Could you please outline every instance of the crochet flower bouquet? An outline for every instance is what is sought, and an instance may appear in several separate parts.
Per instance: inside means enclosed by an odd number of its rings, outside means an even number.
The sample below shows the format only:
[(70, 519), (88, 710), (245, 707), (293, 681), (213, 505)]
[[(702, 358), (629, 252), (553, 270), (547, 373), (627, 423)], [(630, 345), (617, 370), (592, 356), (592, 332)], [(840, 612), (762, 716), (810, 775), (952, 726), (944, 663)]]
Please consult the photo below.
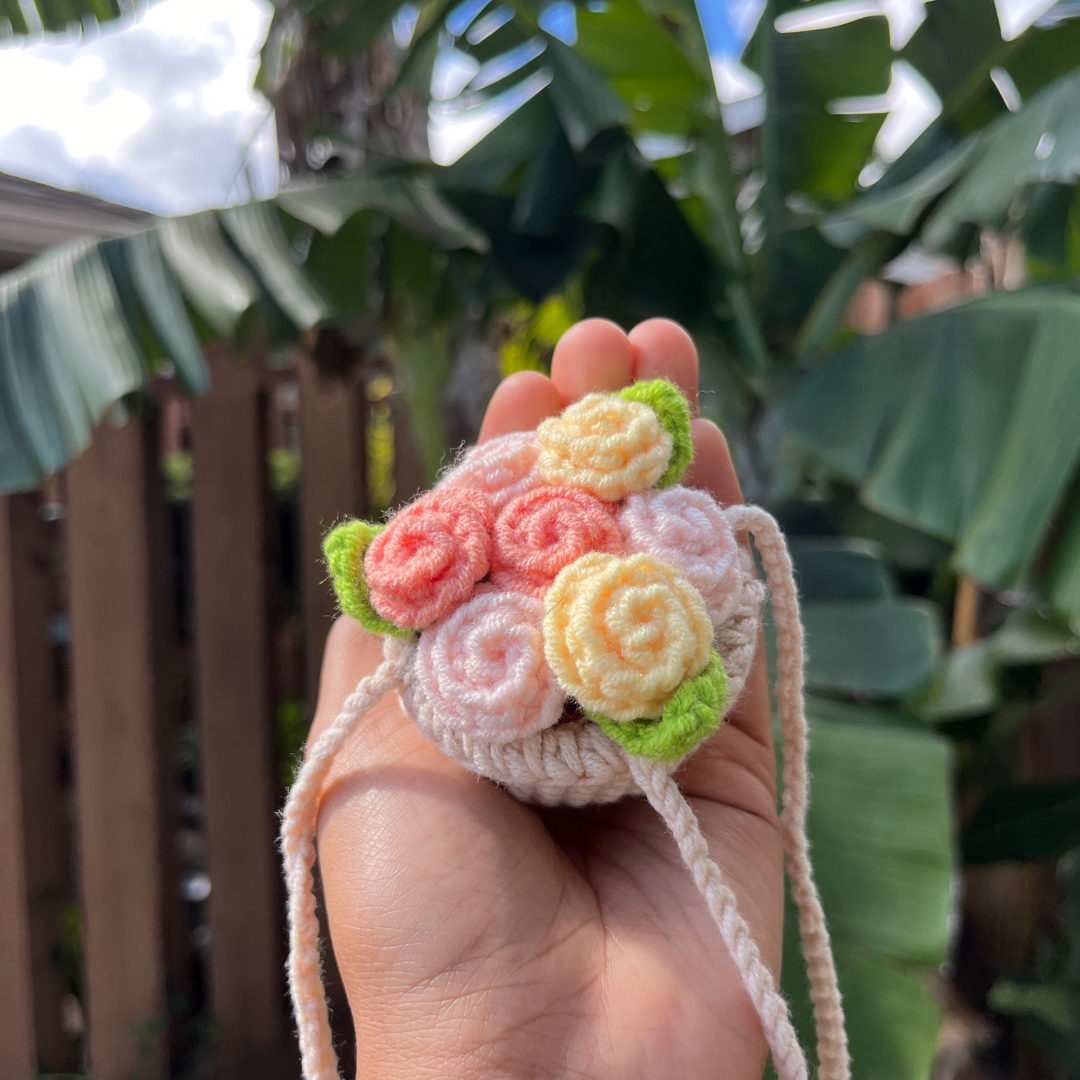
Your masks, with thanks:
[(821, 1080), (843, 1080), (848, 1074), (846, 1038), (829, 941), (810, 867), (806, 841), (806, 726), (802, 700), (802, 634), (790, 561), (776, 522), (756, 506), (721, 507), (708, 493), (679, 485), (692, 456), (689, 406), (673, 383), (638, 382), (615, 394), (590, 394), (531, 431), (506, 435), (469, 450), (432, 490), (397, 512), (385, 525), (349, 520), (329, 533), (323, 546), (342, 610), (384, 640), (384, 664), (357, 689), (309, 753), (286, 809), (283, 838), (290, 892), (291, 980), (307, 1080), (337, 1077), (319, 974), (317, 927), (310, 887), (318, 797), (331, 759), (353, 724), (387, 689), (397, 689), (408, 716), (443, 752), (527, 802), (586, 805), (643, 793), (666, 821), (736, 963), (761, 1020), (781, 1080), (803, 1080), (807, 1068), (785, 1005), (672, 773), (720, 723), (743, 689), (757, 644), (765, 589), (739, 533), (752, 533), (769, 580), (780, 655), (777, 690), (785, 747), (783, 836), (815, 1002)]

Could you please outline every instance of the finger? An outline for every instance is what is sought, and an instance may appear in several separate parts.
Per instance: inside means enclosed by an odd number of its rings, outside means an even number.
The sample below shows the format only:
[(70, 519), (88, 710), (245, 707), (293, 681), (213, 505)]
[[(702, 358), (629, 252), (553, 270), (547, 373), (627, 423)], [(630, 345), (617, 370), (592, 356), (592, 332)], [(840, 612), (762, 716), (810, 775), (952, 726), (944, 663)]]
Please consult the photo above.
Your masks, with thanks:
[[(721, 731), (702, 746), (680, 773), (680, 780), (689, 794), (736, 806), (768, 820), (775, 817), (776, 797), (775, 758), (772, 742), (771, 715), (763, 642), (759, 637), (756, 655), (744, 689)], [(723, 505), (736, 505), (744, 501), (726, 439), (718, 427), (708, 420), (695, 419), (692, 424), (695, 454), (684, 483), (706, 490)], [(743, 538), (743, 544), (749, 551), (749, 541)]]
[(564, 406), (592, 392), (609, 392), (616, 391), (629, 384), (633, 377), (633, 351), (628, 337), (622, 329), (608, 320), (593, 318), (578, 323), (563, 334), (555, 348), (552, 360), (552, 380), (560, 394)]
[(759, 636), (755, 657), (742, 693), (717, 733), (704, 742), (677, 773), (680, 784), (688, 796), (707, 799), (745, 812), (769, 822), (775, 822), (777, 797), (775, 751), (772, 744), (770, 703), (764, 654), (764, 639)]
[(690, 402), (692, 412), (697, 413), (698, 397), (698, 355), (692, 339), (683, 327), (669, 319), (655, 318), (639, 324), (630, 332), (629, 337), (633, 352), (633, 378), (638, 381), (665, 378), (675, 383)]
[(694, 457), (683, 482), (687, 486), (699, 488), (707, 491), (723, 505), (737, 505), (744, 501), (726, 438), (717, 426), (710, 421), (699, 418), (692, 421)]
[(560, 412), (563, 406), (560, 394), (554, 383), (540, 372), (522, 371), (509, 376), (499, 384), (487, 407), (478, 440), (479, 444), (498, 436), (515, 432), (532, 430), (544, 419)]

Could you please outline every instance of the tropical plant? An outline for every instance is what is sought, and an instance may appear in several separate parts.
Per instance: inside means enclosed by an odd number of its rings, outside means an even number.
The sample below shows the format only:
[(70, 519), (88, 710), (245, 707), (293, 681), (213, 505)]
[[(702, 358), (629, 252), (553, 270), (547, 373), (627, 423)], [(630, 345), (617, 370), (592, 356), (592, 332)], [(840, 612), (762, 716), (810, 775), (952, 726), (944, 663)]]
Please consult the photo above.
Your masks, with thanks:
[(0, 0), (0, 28), (6, 24), (9, 34), (22, 36), (42, 32), (50, 33), (79, 34), (85, 29), (117, 20), (133, 10), (133, 3), (124, 4), (114, 0)]
[[(801, 580), (807, 625), (816, 789), (810, 826), (848, 1007), (857, 1077), (910, 1080), (929, 1074), (938, 1028), (954, 891), (954, 804), (962, 807), (960, 854), (966, 865), (1057, 858), (1080, 843), (1076, 784), (1032, 785), (1017, 765), (1016, 741), (1047, 706), (1077, 697), (1053, 664), (1080, 654), (1080, 437), (1077, 433), (1080, 219), (1075, 183), (1080, 164), (1080, 22), (1064, 4), (1006, 40), (993, 0), (935, 0), (906, 42), (881, 14), (840, 22), (834, 6), (770, 1), (742, 58), (711, 55), (690, 0), (593, 0), (589, 3), (464, 0), (288, 0), (277, 5), (258, 81), (276, 105), (283, 159), (294, 176), (274, 201), (169, 222), (136, 237), (53, 252), (0, 281), (0, 484), (27, 487), (77, 453), (100, 415), (168, 362), (195, 393), (206, 385), (198, 341), (258, 331), (277, 341), (322, 323), (388, 354), (432, 474), (446, 449), (443, 399), (469, 347), (455, 347), (456, 326), (497, 344), (503, 371), (541, 365), (569, 318), (601, 314), (627, 324), (658, 314), (682, 320), (694, 334), (702, 359), (702, 409), (725, 428), (750, 497), (772, 504), (788, 527)], [(986, 283), (985, 295), (863, 335), (848, 323), (852, 297), (904, 253), (950, 257)], [(1077, 1075), (1071, 922), (1028, 972), (1011, 972), (988, 997), (998, 1016), (1015, 1015), (1068, 1074)], [(904, 78), (940, 101), (938, 116), (894, 162), (882, 121)], [(743, 115), (768, 103), (755, 125), (735, 134), (737, 109), (717, 102), (733, 71), (762, 97), (742, 96)], [(804, 1031), (808, 1013), (797, 964), (785, 964), (784, 982)], [(458, 157), (452, 143), (467, 129), (483, 136)], [(956, 649), (943, 648), (943, 625), (951, 613)], [(994, 252), (1011, 252), (1007, 274)]]

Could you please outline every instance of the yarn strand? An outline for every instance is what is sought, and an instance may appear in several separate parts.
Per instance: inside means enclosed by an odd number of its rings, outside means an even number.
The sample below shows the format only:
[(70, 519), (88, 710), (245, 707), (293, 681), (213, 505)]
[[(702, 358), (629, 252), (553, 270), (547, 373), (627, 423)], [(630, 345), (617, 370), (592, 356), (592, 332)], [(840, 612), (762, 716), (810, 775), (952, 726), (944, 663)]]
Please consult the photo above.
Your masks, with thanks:
[(780, 1080), (807, 1080), (807, 1064), (788, 1013), (787, 1003), (777, 988), (774, 978), (762, 959), (750, 927), (739, 911), (735, 895), (715, 861), (710, 858), (707, 843), (692, 809), (667, 771), (655, 762), (628, 754), (628, 763), (634, 778), (650, 803), (671, 831), (683, 861), (698, 890), (704, 898), (726, 946), (740, 973), (744, 986), (759, 1017)]
[[(849, 1080), (850, 1066), (842, 1003), (825, 917), (813, 876), (806, 830), (808, 799), (808, 739), (804, 700), (804, 640), (792, 562), (780, 529), (773, 517), (756, 506), (734, 506), (725, 513), (734, 531), (750, 532), (766, 569), (778, 646), (777, 696), (783, 737), (784, 758), (781, 833), (808, 973), (817, 1036), (818, 1080)], [(807, 1080), (807, 1066), (784, 999), (760, 954), (749, 927), (739, 911), (736, 897), (708, 852), (708, 846), (693, 811), (669, 774), (656, 762), (626, 754), (631, 773), (647, 799), (669, 827), (684, 862), (715, 921), (758, 1015), (780, 1080)]]
[(850, 1062), (841, 996), (825, 917), (813, 875), (806, 829), (808, 802), (808, 733), (804, 697), (804, 635), (792, 562), (780, 526), (770, 514), (756, 506), (735, 506), (726, 511), (733, 530), (751, 533), (766, 572), (778, 649), (776, 692), (783, 739), (783, 790), (780, 826), (792, 896), (798, 910), (800, 935), (807, 968), (817, 1036), (818, 1080), (849, 1080)]
[(322, 979), (319, 946), (319, 930), (312, 872), (316, 856), (315, 838), (320, 795), (334, 757), (359, 718), (377, 703), (384, 693), (402, 682), (404, 652), (383, 661), (375, 672), (361, 680), (337, 716), (309, 749), (286, 803), (281, 832), (288, 896), (289, 945), (288, 975), (301, 1052), (304, 1080), (339, 1080), (337, 1057), (333, 1045), (327, 1005)]

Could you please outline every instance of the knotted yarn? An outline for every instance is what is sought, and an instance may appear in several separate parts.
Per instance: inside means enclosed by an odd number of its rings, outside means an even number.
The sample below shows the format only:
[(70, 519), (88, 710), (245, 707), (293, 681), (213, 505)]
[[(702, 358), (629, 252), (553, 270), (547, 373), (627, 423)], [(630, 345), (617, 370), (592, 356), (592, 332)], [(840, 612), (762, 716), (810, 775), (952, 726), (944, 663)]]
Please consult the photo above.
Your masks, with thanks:
[(680, 764), (719, 728), (743, 690), (757, 648), (765, 588), (739, 535), (753, 537), (767, 580), (779, 648), (776, 693), (783, 740), (782, 842), (807, 965), (816, 1024), (819, 1080), (848, 1080), (850, 1072), (842, 1007), (826, 922), (812, 874), (807, 837), (807, 726), (803, 697), (803, 634), (791, 561), (778, 523), (758, 506), (721, 506), (707, 494), (677, 484), (689, 461), (689, 408), (671, 383), (658, 379), (612, 394), (590, 394), (532, 433), (503, 436), (467, 453), (439, 484), (381, 526), (348, 521), (327, 536), (326, 554), (344, 610), (359, 612), (366, 627), (384, 633), (383, 662), (346, 700), (342, 710), (309, 749), (283, 814), (282, 841), (289, 896), (290, 982), (306, 1080), (336, 1080), (338, 1074), (321, 979), (312, 873), (319, 798), (331, 761), (354, 725), (390, 689), (420, 732), (456, 761), (527, 803), (581, 806), (643, 795), (663, 818), (736, 966), (761, 1023), (780, 1080), (807, 1080), (807, 1065), (782, 996), (674, 775)]

